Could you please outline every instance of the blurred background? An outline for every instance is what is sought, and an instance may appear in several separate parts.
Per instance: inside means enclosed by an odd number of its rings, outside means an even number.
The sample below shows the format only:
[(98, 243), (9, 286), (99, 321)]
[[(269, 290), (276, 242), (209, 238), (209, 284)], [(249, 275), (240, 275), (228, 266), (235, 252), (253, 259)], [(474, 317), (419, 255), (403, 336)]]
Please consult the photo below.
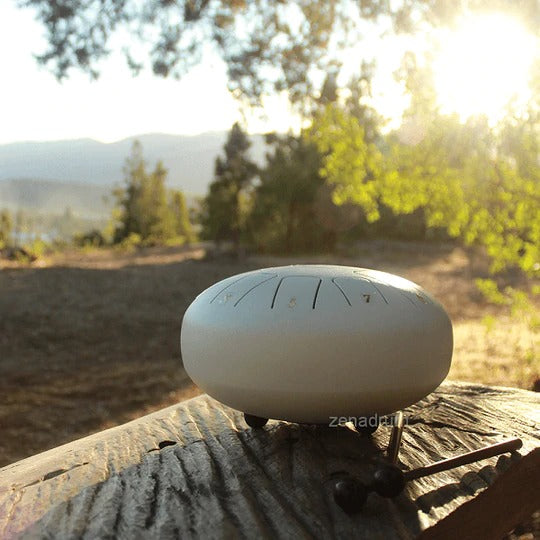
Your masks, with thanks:
[(265, 266), (312, 262), (353, 265), (392, 272), (413, 280), (435, 295), (447, 309), (454, 323), (455, 349), (450, 378), (539, 391), (540, 273), (540, 13), (538, 1), (314, 0), (86, 0), (9, 0), (0, 6), (0, 330), (0, 466), (186, 399), (198, 393), (183, 371), (178, 341), (183, 312), (199, 292), (226, 276)]

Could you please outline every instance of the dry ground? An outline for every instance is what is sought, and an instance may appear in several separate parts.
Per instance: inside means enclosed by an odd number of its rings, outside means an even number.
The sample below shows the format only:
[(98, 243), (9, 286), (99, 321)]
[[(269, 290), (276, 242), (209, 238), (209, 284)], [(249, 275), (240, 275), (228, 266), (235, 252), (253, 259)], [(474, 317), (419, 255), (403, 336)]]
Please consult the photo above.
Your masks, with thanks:
[[(538, 374), (537, 338), (524, 323), (510, 318), (504, 309), (486, 305), (475, 289), (473, 278), (486, 275), (486, 263), (482, 258), (453, 245), (373, 241), (359, 245), (354, 255), (300, 258), (250, 257), (240, 262), (225, 258), (205, 259), (205, 248), (154, 248), (132, 253), (104, 250), (87, 253), (74, 252), (54, 256), (31, 267), (0, 263), (0, 466), (85, 435), (115, 425), (196, 394), (198, 390), (190, 384), (181, 367), (179, 336), (182, 314), (197, 294), (216, 281), (233, 274), (260, 267), (298, 262), (323, 262), (369, 267), (397, 273), (422, 285), (445, 305), (454, 323), (456, 348), (450, 378), (530, 388)], [(495, 325), (483, 322), (487, 314), (495, 317)]]

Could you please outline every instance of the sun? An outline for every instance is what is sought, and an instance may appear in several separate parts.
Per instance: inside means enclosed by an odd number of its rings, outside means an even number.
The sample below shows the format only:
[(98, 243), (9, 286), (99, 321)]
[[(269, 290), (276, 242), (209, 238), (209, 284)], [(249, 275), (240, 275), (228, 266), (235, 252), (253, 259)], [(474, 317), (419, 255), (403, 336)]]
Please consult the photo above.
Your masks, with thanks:
[(441, 110), (447, 113), (457, 113), (463, 119), (476, 114), (486, 115), (491, 122), (495, 122), (504, 115), (505, 108), (510, 100), (515, 100), (517, 104), (525, 104), (530, 97), (529, 82), (530, 70), (534, 60), (539, 52), (538, 40), (528, 32), (517, 20), (502, 14), (485, 14), (464, 19), (455, 30), (447, 32), (440, 40), (440, 51), (435, 57), (433, 66), (435, 88)]

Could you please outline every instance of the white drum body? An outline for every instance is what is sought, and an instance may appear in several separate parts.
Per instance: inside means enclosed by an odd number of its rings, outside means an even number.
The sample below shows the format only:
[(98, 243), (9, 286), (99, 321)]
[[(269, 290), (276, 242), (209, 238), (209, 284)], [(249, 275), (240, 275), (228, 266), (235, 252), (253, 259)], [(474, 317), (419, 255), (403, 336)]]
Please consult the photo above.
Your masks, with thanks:
[(416, 402), (434, 390), (446, 378), (450, 365), (453, 346), (452, 325), (443, 307), (418, 285), (388, 273), (354, 267), (311, 265), (300, 265), (264, 269), (233, 276), (214, 285), (199, 295), (185, 313), (182, 325), (181, 348), (185, 370), (197, 385), (214, 398), (240, 411), (261, 417), (308, 423), (327, 423), (335, 416), (364, 416), (388, 414)]

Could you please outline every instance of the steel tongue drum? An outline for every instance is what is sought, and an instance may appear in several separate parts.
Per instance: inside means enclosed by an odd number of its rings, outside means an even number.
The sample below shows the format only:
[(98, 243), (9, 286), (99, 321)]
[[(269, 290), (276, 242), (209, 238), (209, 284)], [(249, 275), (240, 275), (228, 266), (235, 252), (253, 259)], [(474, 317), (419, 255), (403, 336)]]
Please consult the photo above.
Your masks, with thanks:
[(197, 385), (211, 396), (229, 406), (245, 413), (251, 426), (270, 418), (302, 423), (328, 423), (332, 417), (367, 417), (392, 413), (416, 402), (434, 390), (445, 379), (450, 367), (453, 345), (452, 325), (443, 307), (420, 286), (392, 274), (362, 268), (327, 265), (296, 265), (258, 270), (237, 275), (219, 282), (202, 292), (187, 309), (182, 322), (181, 349), (185, 370)]

